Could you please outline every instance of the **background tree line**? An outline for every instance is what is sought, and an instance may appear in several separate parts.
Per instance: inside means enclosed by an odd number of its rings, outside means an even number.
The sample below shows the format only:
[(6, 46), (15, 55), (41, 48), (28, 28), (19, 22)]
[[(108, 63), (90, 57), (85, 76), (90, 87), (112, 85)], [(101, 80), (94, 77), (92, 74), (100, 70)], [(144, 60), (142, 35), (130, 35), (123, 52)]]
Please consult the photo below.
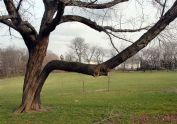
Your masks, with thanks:
[(159, 47), (155, 47), (148, 49), (143, 50), (140, 54), (139, 57), (140, 55), (141, 68), (139, 69), (144, 70), (160, 70), (164, 69), (169, 70), (176, 70), (177, 68), (177, 42), (167, 42), (169, 43), (164, 43)]
[[(152, 47), (143, 50), (136, 55), (132, 57), (119, 66), (118, 69), (122, 69), (125, 70), (129, 69), (134, 70), (144, 70), (142, 71), (149, 70), (176, 70), (177, 68), (177, 43), (172, 41), (170, 42), (163, 42), (160, 46)], [(63, 60), (71, 62), (79, 62), (91, 64), (97, 64), (101, 63), (105, 60), (112, 56), (116, 55), (116, 51), (113, 49), (109, 50), (101, 47), (96, 46), (92, 46), (89, 44), (85, 42), (84, 38), (79, 37), (75, 37), (68, 46), (68, 51), (69, 52), (64, 55), (60, 55), (58, 58), (59, 55), (54, 54), (52, 51), (48, 51), (43, 63), (43, 66), (47, 64), (49, 61), (54, 60)], [(26, 69), (26, 65), (28, 58), (28, 52), (24, 49), (18, 49), (14, 47), (10, 46), (10, 47), (2, 49), (1, 47), (0, 52), (0, 77), (9, 77), (19, 75), (24, 75)]]
[[(177, 43), (175, 41), (173, 41), (168, 42), (164, 42), (161, 44), (156, 46), (150, 47), (147, 50), (146, 48), (141, 51), (136, 55), (132, 57), (120, 65), (118, 69), (127, 70), (144, 70), (142, 71), (149, 70), (176, 70), (177, 68)], [(127, 69), (127, 66), (131, 66), (129, 67)]]
[[(1, 48), (0, 51), (0, 75), (1, 79), (3, 77), (8, 77), (20, 75), (24, 75), (26, 70), (26, 66), (28, 58), (28, 52), (24, 49), (18, 49), (14, 47), (10, 46), (10, 47), (2, 49), (4, 48)], [(48, 51), (43, 63), (43, 66), (50, 61), (53, 60), (59, 59), (58, 56), (50, 51)]]

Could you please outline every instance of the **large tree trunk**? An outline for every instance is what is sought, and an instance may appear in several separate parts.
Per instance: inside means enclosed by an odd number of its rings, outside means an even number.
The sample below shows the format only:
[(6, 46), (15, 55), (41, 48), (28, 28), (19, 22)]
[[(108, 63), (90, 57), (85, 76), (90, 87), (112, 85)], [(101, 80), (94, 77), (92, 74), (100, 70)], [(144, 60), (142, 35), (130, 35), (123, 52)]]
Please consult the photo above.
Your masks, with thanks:
[(22, 102), (20, 106), (16, 111), (18, 113), (27, 112), (33, 110), (35, 110), (36, 111), (41, 109), (40, 98), (41, 97), (35, 98), (37, 89), (38, 89), (40, 81), (39, 79), (42, 68), (42, 64), (45, 56), (46, 54), (48, 43), (48, 37), (46, 37), (41, 39), (40, 39), (39, 43), (33, 49), (29, 51), (29, 60), (28, 60), (26, 72), (24, 82), (23, 89)]

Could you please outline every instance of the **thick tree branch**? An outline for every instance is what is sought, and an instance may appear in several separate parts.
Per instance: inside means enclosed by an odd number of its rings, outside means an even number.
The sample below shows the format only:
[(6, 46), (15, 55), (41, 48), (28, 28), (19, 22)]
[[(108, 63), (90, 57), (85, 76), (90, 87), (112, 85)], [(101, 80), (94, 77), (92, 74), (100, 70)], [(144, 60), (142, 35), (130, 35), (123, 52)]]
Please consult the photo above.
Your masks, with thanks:
[[(40, 74), (45, 73), (47, 73), (45, 74), (49, 73), (54, 70), (63, 70), (71, 72), (76, 72), (85, 74), (94, 76), (98, 75), (96, 71), (99, 67), (100, 69), (100, 65), (85, 64), (77, 62), (69, 62), (56, 60), (52, 60), (54, 61), (49, 62), (44, 68), (42, 73)], [(103, 72), (102, 70), (102, 73), (99, 75), (107, 75), (107, 71)]]
[(113, 0), (110, 2), (98, 4), (96, 4), (94, 0), (94, 2), (84, 2), (77, 0), (66, 0), (65, 3), (66, 6), (74, 6), (87, 8), (94, 9), (103, 9), (112, 7), (120, 3), (128, 1), (129, 0)]
[(60, 23), (71, 22), (79, 22), (84, 24), (92, 28), (93, 29), (94, 29), (100, 32), (102, 31), (105, 32), (105, 30), (109, 30), (113, 32), (137, 32), (142, 30), (146, 30), (150, 27), (148, 26), (149, 27), (145, 27), (137, 29), (116, 29), (110, 26), (101, 26), (99, 25), (95, 22), (91, 20), (80, 16), (74, 15), (66, 15), (62, 17), (60, 22), (58, 23), (62, 24)]
[(85, 74), (95, 76), (108, 75), (108, 71), (106, 67), (105, 69), (103, 65), (96, 65), (86, 64), (75, 62), (70, 62), (55, 60), (54, 60), (50, 62), (45, 66), (38, 79), (40, 83), (39, 82), (40, 88), (37, 92), (41, 93), (41, 89), (45, 81), (50, 73), (51, 72), (54, 70), (63, 70), (71, 72), (76, 72)]
[(136, 29), (116, 29), (110, 26), (105, 26), (102, 28), (109, 30), (113, 32), (138, 32), (143, 30), (147, 30), (151, 27), (149, 26), (148, 26)]

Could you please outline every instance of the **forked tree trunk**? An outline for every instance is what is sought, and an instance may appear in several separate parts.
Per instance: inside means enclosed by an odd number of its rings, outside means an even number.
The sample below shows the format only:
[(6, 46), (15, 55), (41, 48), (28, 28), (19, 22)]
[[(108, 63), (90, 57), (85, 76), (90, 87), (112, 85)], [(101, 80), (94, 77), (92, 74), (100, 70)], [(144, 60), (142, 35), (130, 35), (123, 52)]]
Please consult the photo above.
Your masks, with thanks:
[(18, 113), (27, 112), (33, 110), (37, 111), (41, 109), (40, 98), (41, 97), (36, 97), (37, 95), (36, 94), (37, 90), (40, 85), (39, 86), (40, 80), (40, 74), (42, 69), (42, 65), (44, 58), (46, 55), (48, 43), (48, 37), (44, 37), (46, 38), (42, 38), (37, 45), (33, 49), (29, 51), (29, 59), (27, 64), (27, 68), (24, 81), (23, 89), (22, 102), (20, 106), (16, 111)]

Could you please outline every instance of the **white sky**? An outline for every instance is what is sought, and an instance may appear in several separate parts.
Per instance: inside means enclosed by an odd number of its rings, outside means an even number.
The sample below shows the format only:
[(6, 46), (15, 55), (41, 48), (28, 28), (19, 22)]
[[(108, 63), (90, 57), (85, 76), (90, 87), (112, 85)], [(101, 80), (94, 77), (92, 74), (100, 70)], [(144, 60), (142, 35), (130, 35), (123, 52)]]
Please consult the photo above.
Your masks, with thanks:
[[(103, 33), (98, 32), (80, 23), (75, 22), (77, 23), (66, 23), (58, 26), (55, 31), (51, 33), (49, 45), (48, 49), (52, 51), (58, 55), (65, 54), (68, 50), (68, 45), (71, 41), (73, 39), (76, 37), (83, 37), (88, 44), (100, 46), (105, 48), (108, 49), (112, 48), (109, 41), (107, 36)], [(122, 3), (117, 6), (113, 7), (116, 9), (116, 16), (111, 11), (112, 17), (108, 17), (104, 23), (104, 24), (108, 24), (117, 25), (119, 26), (119, 18), (122, 12), (123, 17), (123, 21), (121, 21), (126, 23), (122, 24), (122, 28), (130, 28), (134, 26), (137, 28), (141, 25), (140, 24), (138, 20), (143, 17), (145, 21), (145, 23), (143, 23), (143, 26), (147, 26), (146, 25), (151, 23), (158, 19), (159, 18), (154, 18), (154, 17), (156, 13), (155, 9), (149, 4), (150, 0), (146, 0), (148, 1), (142, 3), (143, 5), (143, 11), (139, 4), (132, 2), (135, 0), (130, 0), (130, 2), (128, 2)], [(2, 25), (0, 25), (1, 30), (0, 35), (1, 36), (0, 41), (0, 46), (1, 48), (11, 46), (22, 48), (26, 48), (24, 43), (22, 39), (14, 38), (9, 37), (8, 32), (8, 28), (7, 28)], [(36, 17), (31, 17), (30, 19), (33, 25), (38, 29), (39, 27), (40, 21), (44, 11), (42, 2), (37, 0), (34, 8), (33, 8), (31, 14), (32, 12), (35, 16)], [(89, 18), (93, 17), (95, 15), (89, 13), (85, 14), (84, 14), (83, 10), (67, 8), (65, 11), (65, 14), (80, 14)], [(133, 39), (134, 42), (142, 33), (136, 33), (134, 34), (128, 35), (128, 39)], [(0, 2), (0, 12), (4, 11), (3, 6), (3, 2)], [(117, 46), (121, 44), (120, 43), (119, 40), (115, 39), (114, 40), (114, 41)], [(102, 11), (93, 11), (96, 13), (102, 14), (104, 10), (100, 10)], [(20, 35), (14, 31), (13, 30), (13, 34), (18, 37), (20, 37)], [(100, 20), (100, 18), (96, 16), (92, 19), (96, 20)], [(144, 17), (139, 15), (143, 13), (142, 12), (144, 13)], [(124, 21), (128, 16), (129, 20)], [(133, 23), (128, 23), (126, 22), (130, 21)], [(99, 25), (102, 22), (98, 21)]]

